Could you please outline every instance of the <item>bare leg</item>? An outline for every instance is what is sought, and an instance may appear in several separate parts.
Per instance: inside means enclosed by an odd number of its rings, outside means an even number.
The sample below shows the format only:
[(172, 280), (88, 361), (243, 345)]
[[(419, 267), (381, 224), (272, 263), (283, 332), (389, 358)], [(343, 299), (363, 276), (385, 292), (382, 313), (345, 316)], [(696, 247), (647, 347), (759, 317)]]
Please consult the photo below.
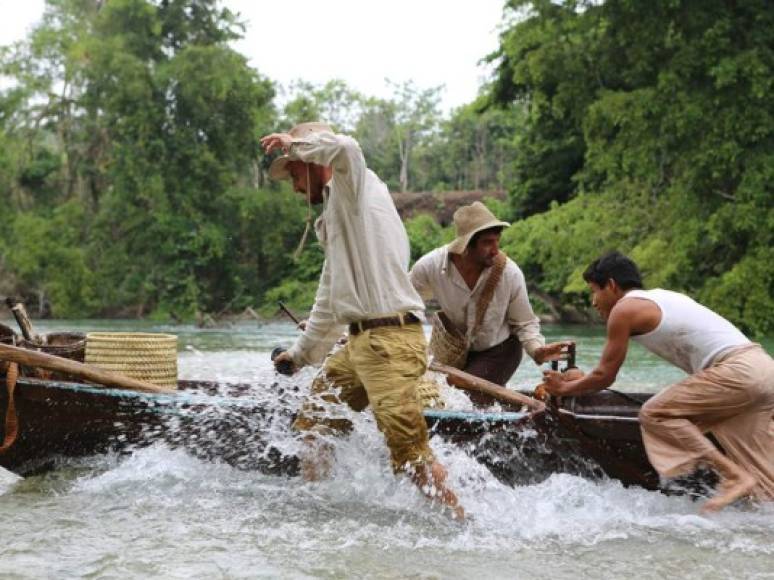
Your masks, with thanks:
[(438, 500), (444, 505), (450, 508), (455, 519), (463, 520), (466, 516), (463, 508), (459, 503), (457, 496), (451, 489), (446, 486), (447, 472), (443, 465), (436, 461), (431, 464), (418, 465), (411, 473), (412, 480), (427, 497), (433, 500)]
[(737, 500), (750, 494), (756, 484), (756, 480), (749, 473), (738, 466), (719, 451), (713, 451), (705, 457), (721, 477), (718, 493), (704, 504), (701, 509), (702, 513), (714, 512), (718, 511)]
[(331, 444), (314, 435), (310, 435), (304, 438), (303, 444), (303, 448), (300, 453), (300, 459), (301, 475), (305, 481), (318, 481), (329, 477), (333, 461), (333, 449)]

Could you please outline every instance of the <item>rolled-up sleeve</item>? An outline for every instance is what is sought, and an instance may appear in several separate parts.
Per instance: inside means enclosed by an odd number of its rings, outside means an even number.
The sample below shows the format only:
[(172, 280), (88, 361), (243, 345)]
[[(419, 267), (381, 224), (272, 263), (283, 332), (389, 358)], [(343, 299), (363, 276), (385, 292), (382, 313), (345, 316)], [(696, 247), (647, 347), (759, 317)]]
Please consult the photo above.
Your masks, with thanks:
[(541, 333), (539, 319), (535, 316), (528, 298), (525, 280), (522, 271), (517, 268), (514, 272), (508, 274), (515, 277), (511, 286), (512, 290), (507, 314), (508, 324), (516, 335), (529, 356), (534, 359), (534, 354), (537, 349), (545, 345), (545, 339)]
[(322, 273), (317, 291), (314, 305), (309, 317), (305, 331), (288, 351), (294, 362), (299, 365), (320, 364), (344, 331), (346, 327), (335, 322), (331, 306), (330, 278), (331, 274), (328, 260), (326, 259), (323, 265)]

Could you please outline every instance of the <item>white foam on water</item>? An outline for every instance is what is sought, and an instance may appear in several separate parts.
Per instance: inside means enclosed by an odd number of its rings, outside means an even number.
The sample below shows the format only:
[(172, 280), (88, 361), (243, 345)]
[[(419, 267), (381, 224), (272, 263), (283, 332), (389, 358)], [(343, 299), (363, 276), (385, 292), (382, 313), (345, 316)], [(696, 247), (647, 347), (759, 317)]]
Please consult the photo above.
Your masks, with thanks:
[(12, 472), (0, 466), (0, 496), (13, 491), (16, 486), (23, 478)]
[[(767, 539), (774, 531), (774, 520), (767, 506), (750, 510), (734, 506), (712, 516), (698, 515), (700, 504), (684, 496), (669, 496), (637, 488), (625, 488), (617, 481), (593, 481), (566, 474), (555, 474), (536, 485), (511, 487), (500, 482), (483, 466), (455, 445), (434, 438), (432, 444), (437, 456), (448, 469), (450, 486), (457, 492), (469, 518), (461, 525), (448, 519), (437, 506), (432, 506), (407, 478), (394, 476), (389, 466), (387, 449), (370, 412), (355, 413), (344, 408), (343, 413), (353, 422), (354, 429), (351, 435), (334, 439), (335, 459), (330, 479), (314, 483), (295, 481), (287, 486), (288, 502), (308, 506), (310, 501), (322, 513), (336, 512), (339, 518), (328, 523), (333, 527), (347, 527), (340, 519), (347, 514), (367, 513), (373, 522), (398, 521), (402, 534), (386, 533), (394, 543), (405, 546), (437, 544), (464, 550), (512, 549), (516, 547), (553, 546), (589, 547), (617, 541), (651, 541), (652, 537), (677, 535), (697, 547), (740, 553), (771, 555), (773, 542)], [(231, 352), (220, 361), (217, 353), (205, 353), (207, 367), (216, 368), (219, 376), (229, 368), (244, 380), (245, 375), (285, 385), (311, 383), (312, 372), (289, 379), (275, 375), (263, 360), (252, 371), (248, 366), (252, 355)], [(472, 405), (466, 393), (444, 386), (442, 392), (449, 408), (471, 411)], [(297, 450), (297, 441), (288, 433), (273, 433), (277, 447)], [(424, 530), (428, 526), (441, 534), (436, 538), (406, 532), (413, 524)], [(195, 376), (201, 376), (200, 369), (194, 369)]]
[[(62, 488), (59, 472), (43, 477), (38, 484), (45, 494), (29, 508), (21, 536), (10, 541), (10, 563), (30, 558), (30, 540), (55, 529), (57, 539), (36, 547), (50, 554), (46, 562), (38, 559), (32, 569), (49, 576), (121, 574), (125, 577), (202, 577), (206, 576), (307, 578), (320, 577), (467, 577), (475, 573), (494, 578), (514, 577), (510, 570), (527, 577), (550, 573), (555, 577), (657, 577), (675, 564), (683, 577), (723, 578), (733, 569), (759, 571), (773, 555), (774, 511), (767, 509), (732, 508), (711, 517), (698, 516), (698, 502), (635, 488), (626, 489), (616, 481), (594, 481), (559, 473), (536, 485), (510, 487), (496, 480), (487, 469), (457, 447), (435, 437), (431, 442), (438, 459), (448, 468), (450, 485), (457, 491), (469, 517), (464, 523), (451, 520), (440, 507), (432, 505), (406, 477), (395, 477), (390, 469), (386, 447), (370, 412), (352, 413), (353, 433), (335, 440), (333, 471), (329, 479), (315, 483), (236, 469), (222, 463), (201, 460), (160, 443), (134, 451), (130, 456), (106, 455), (73, 462), (75, 476)], [(44, 500), (47, 485), (56, 493), (50, 500)], [(648, 559), (652, 549), (669, 556)], [(693, 565), (699, 553), (703, 561)]]
[[(770, 577), (774, 566), (774, 505), (752, 508), (734, 506), (710, 517), (698, 515), (700, 504), (687, 498), (625, 487), (613, 480), (594, 481), (558, 473), (535, 485), (512, 487), (499, 482), (487, 469), (457, 446), (433, 437), (431, 447), (449, 472), (449, 485), (457, 492), (469, 518), (462, 523), (451, 520), (439, 506), (431, 504), (407, 478), (394, 476), (389, 465), (388, 452), (370, 411), (355, 413), (344, 411), (355, 427), (350, 435), (334, 439), (334, 462), (330, 479), (317, 482), (240, 470), (220, 462), (206, 461), (160, 443), (122, 455), (107, 455), (74, 461), (51, 474), (10, 481), (0, 469), (0, 519), (17, 530), (0, 551), (0, 576), (26, 573), (30, 577), (150, 577), (317, 578), (321, 577), (418, 578), (522, 577), (687, 578)], [(270, 366), (268, 352), (256, 352), (252, 344), (244, 350), (212, 351), (201, 334), (194, 334), (180, 356), (180, 377), (265, 385), (249, 397), (271, 406), (298, 405), (315, 372), (307, 368), (291, 379), (276, 374)], [(255, 425), (247, 421), (242, 445), (249, 446), (258, 429), (285, 453), (296, 453), (300, 444), (285, 422)], [(445, 387), (443, 392), (450, 409), (472, 410), (466, 393)], [(227, 403), (212, 412), (215, 423), (231, 412)], [(262, 340), (270, 344), (292, 335), (281, 330)], [(515, 377), (532, 384), (533, 368)], [(298, 394), (281, 400), (278, 393), (297, 387)]]

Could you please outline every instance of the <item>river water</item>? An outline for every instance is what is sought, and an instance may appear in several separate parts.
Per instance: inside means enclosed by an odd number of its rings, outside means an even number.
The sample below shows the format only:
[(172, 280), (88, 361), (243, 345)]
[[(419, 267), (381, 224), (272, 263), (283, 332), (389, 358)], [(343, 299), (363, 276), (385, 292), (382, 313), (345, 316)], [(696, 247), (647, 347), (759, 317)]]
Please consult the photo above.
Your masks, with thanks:
[[(508, 487), (460, 449), (433, 438), (432, 447), (450, 471), (450, 479), (470, 517), (463, 523), (454, 521), (429, 504), (407, 481), (395, 478), (387, 466), (387, 452), (368, 412), (356, 416), (353, 434), (339, 441), (331, 479), (309, 484), (297, 478), (265, 475), (195, 458), (184, 451), (156, 444), (123, 456), (109, 455), (69, 461), (56, 470), (21, 480), (0, 471), (0, 578), (373, 578), (377, 579), (486, 578), (774, 578), (774, 504), (761, 507), (734, 506), (709, 518), (698, 514), (699, 505), (691, 499), (624, 487), (614, 481), (594, 481), (559, 473), (536, 485)], [(38, 332), (61, 330), (134, 330), (176, 333), (179, 337), (180, 377), (277, 385), (267, 354), (274, 346), (291, 342), (296, 332), (290, 324), (243, 324), (211, 330), (120, 321), (36, 322)], [(683, 375), (634, 344), (616, 388), (627, 391), (655, 391)], [(549, 326), (544, 329), (549, 340), (566, 338), (578, 341), (578, 364), (587, 371), (597, 360), (604, 340), (603, 329)], [(513, 387), (531, 387), (539, 381), (540, 369), (527, 360), (512, 381)], [(452, 407), (467, 408), (467, 398), (461, 393), (445, 391)], [(278, 432), (276, 444), (291, 448), (296, 443), (287, 432)], [(304, 371), (297, 383), (307, 385), (312, 371)], [(763, 343), (773, 353), (774, 340)]]

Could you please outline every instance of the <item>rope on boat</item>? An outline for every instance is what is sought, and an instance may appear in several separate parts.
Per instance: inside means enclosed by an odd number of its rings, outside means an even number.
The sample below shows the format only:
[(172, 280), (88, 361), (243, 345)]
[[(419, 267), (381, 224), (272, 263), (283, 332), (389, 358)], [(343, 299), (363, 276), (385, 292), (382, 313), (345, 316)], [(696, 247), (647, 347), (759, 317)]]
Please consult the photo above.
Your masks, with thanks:
[(7, 371), (6, 380), (8, 399), (5, 423), (5, 433), (3, 443), (0, 447), (0, 455), (6, 453), (14, 444), (18, 435), (18, 417), (16, 413), (14, 396), (16, 384), (18, 376), (18, 363), (9, 363)]

